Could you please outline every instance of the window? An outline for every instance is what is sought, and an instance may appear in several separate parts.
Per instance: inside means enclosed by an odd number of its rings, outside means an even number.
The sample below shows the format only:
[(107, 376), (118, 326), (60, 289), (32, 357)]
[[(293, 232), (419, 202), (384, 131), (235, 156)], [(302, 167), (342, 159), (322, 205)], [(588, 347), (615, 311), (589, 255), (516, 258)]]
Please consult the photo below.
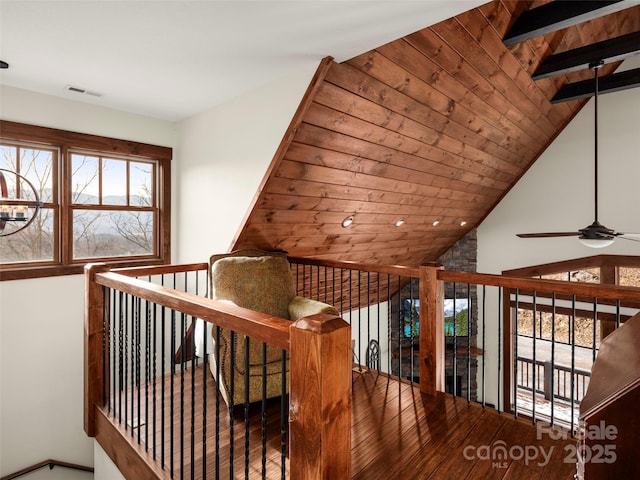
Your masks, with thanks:
[(39, 215), (29, 227), (15, 234), (0, 237), (0, 279), (10, 279), (81, 273), (85, 263), (100, 261), (125, 266), (169, 263), (170, 215), (170, 162), (173, 151), (169, 148), (2, 121), (0, 125), (0, 168), (16, 171), (28, 179), (35, 187), (43, 205)]

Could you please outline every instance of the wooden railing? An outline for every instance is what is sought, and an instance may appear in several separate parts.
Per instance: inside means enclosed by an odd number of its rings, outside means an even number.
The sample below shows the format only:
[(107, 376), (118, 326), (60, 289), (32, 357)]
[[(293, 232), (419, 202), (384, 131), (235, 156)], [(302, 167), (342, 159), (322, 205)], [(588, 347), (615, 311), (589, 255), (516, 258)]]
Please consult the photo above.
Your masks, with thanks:
[[(108, 312), (111, 308), (106, 291), (116, 292), (120, 295), (130, 295), (135, 299), (225, 328), (256, 341), (288, 351), (290, 356), (289, 425), (289, 464), (291, 479), (350, 479), (351, 353), (349, 326), (338, 317), (324, 314), (311, 316), (292, 322), (220, 302), (136, 277), (163, 275), (206, 270), (208, 264), (195, 264), (109, 271), (104, 265), (89, 265), (86, 269), (85, 360), (85, 388), (84, 429), (89, 436), (94, 436), (127, 478), (155, 478), (173, 477), (173, 463), (170, 473), (150, 460), (151, 455), (143, 455), (150, 448), (145, 444), (143, 450), (131, 445), (116, 445), (119, 436), (105, 424), (101, 407), (108, 402), (109, 390), (115, 379), (109, 378), (112, 343), (106, 339)], [(142, 314), (137, 310), (132, 321), (139, 321)], [(136, 409), (131, 392), (131, 411)], [(194, 450), (194, 443), (183, 448)], [(147, 322), (160, 321), (149, 316)], [(125, 392), (125, 415), (127, 399)]]
[(20, 477), (41, 469), (47, 466), (51, 471), (54, 467), (58, 467), (89, 473), (93, 476), (94, 468), (78, 464), (51, 459), (48, 459), (5, 476), (1, 477), (0, 480), (13, 480)]
[[(537, 411), (518, 411), (516, 383), (518, 347), (518, 323), (522, 321), (522, 311), (543, 312), (554, 317), (571, 316), (573, 329), (579, 316), (591, 317), (594, 327), (605, 322), (615, 328), (640, 309), (640, 292), (638, 288), (475, 273), (448, 271), (438, 265), (425, 265), (417, 268), (367, 265), (299, 258), (290, 258), (298, 278), (298, 289), (321, 300), (340, 306), (344, 318), (351, 322), (354, 333), (368, 330), (368, 326), (360, 325), (361, 317), (376, 317), (375, 309), (382, 303), (399, 304), (395, 308), (389, 307), (387, 338), (391, 344), (403, 336), (394, 325), (402, 324), (402, 296), (407, 295), (420, 304), (420, 327), (416, 339), (402, 352), (389, 345), (387, 354), (411, 361), (420, 372), (407, 377), (390, 367), (388, 373), (419, 381), (421, 391), (431, 395), (447, 390), (505, 411), (536, 418)], [(445, 341), (444, 298), (458, 297), (455, 286), (469, 305), (470, 327), (465, 337), (448, 334)], [(550, 364), (548, 381), (558, 381), (558, 376), (568, 374), (557, 365), (563, 363), (553, 352), (558, 343), (568, 344), (566, 339), (549, 338), (552, 354), (545, 360)], [(472, 369), (477, 378), (477, 392), (468, 386), (461, 392), (456, 387), (457, 365), (464, 367), (467, 376)], [(569, 392), (566, 396), (575, 412), (581, 396)], [(569, 375), (578, 376), (582, 370), (573, 363), (575, 353), (571, 353)], [(374, 328), (376, 342), (384, 344), (385, 328)], [(531, 360), (538, 363), (540, 354), (534, 347)], [(363, 359), (362, 349), (357, 348), (358, 339), (354, 338), (357, 351)], [(411, 287), (413, 293), (398, 293)], [(594, 359), (597, 353), (597, 344), (592, 349)], [(569, 419), (565, 424), (574, 427)], [(471, 377), (467, 383), (475, 382)]]
[[(561, 400), (570, 401), (573, 397), (575, 404), (580, 403), (586, 392), (588, 386), (591, 373), (590, 371), (578, 368), (571, 369), (570, 367), (558, 364), (552, 365), (551, 361), (532, 360), (528, 358), (521, 357), (517, 357), (519, 372), (517, 378), (517, 388), (538, 393), (543, 395), (545, 399), (549, 400), (553, 397)], [(535, 377), (535, 384), (533, 380)]]
[[(104, 345), (105, 288), (129, 294), (156, 304), (286, 350), (291, 358), (289, 418), (290, 424), (289, 460), (291, 478), (350, 478), (350, 389), (352, 361), (363, 358), (360, 342), (366, 347), (372, 339), (384, 350), (384, 336), (399, 343), (398, 352), (387, 346), (387, 357), (397, 354), (399, 359), (408, 357), (418, 371), (409, 375), (398, 373), (401, 381), (418, 377), (421, 393), (435, 395), (445, 391), (447, 382), (452, 383), (451, 393), (463, 395), (456, 387), (456, 367), (467, 365), (468, 384), (466, 390), (467, 399), (494, 406), (499, 410), (519, 414), (516, 398), (518, 315), (521, 299), (527, 297), (526, 307), (536, 312), (538, 298), (550, 301), (543, 308), (555, 315), (557, 299), (561, 298), (570, 305), (561, 308), (575, 315), (577, 302), (592, 302), (594, 321), (602, 304), (614, 309), (608, 314), (618, 326), (640, 305), (640, 289), (636, 288), (447, 271), (442, 266), (430, 264), (415, 268), (381, 266), (290, 258), (298, 293), (335, 305), (351, 324), (351, 329), (338, 317), (310, 317), (295, 324), (134, 277), (207, 270), (206, 264), (109, 271), (104, 266), (94, 265), (86, 269), (85, 368), (85, 431), (105, 446), (114, 439), (101, 435), (96, 412), (104, 402), (109, 347)], [(456, 289), (468, 303), (469, 327), (464, 336), (445, 335), (444, 297), (458, 297)], [(409, 288), (412, 303), (416, 299), (419, 306), (419, 331), (406, 348), (402, 342), (402, 295)], [(131, 470), (138, 476), (157, 472), (149, 466)], [(557, 360), (551, 354), (550, 372), (557, 372)], [(537, 420), (534, 399), (534, 410), (526, 414)], [(470, 383), (477, 383), (476, 391), (472, 391)], [(570, 372), (576, 372), (575, 365), (570, 365)], [(533, 362), (537, 361), (534, 345)], [(125, 463), (136, 462), (128, 457)]]

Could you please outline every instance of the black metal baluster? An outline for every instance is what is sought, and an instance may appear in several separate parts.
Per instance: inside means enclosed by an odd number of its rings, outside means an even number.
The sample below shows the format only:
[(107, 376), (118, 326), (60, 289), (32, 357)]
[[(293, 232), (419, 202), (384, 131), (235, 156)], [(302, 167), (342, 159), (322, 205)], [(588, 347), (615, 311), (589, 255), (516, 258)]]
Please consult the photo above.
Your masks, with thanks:
[(158, 333), (157, 328), (157, 304), (152, 303), (152, 378), (153, 382), (152, 387), (152, 400), (153, 404), (152, 411), (152, 421), (151, 425), (152, 431), (152, 457), (155, 461), (157, 458), (157, 410), (157, 347), (157, 337)]
[[(401, 283), (401, 277), (398, 275), (397, 280), (398, 287), (397, 302), (398, 315), (397, 319), (398, 331), (398, 377), (402, 379), (403, 369), (403, 347), (404, 325), (404, 314), (401, 295), (400, 293), (402, 288)], [(399, 391), (401, 386), (399, 381), (398, 383)]]
[(335, 306), (336, 301), (335, 297), (336, 293), (335, 284), (335, 267), (331, 267), (332, 275), (332, 285), (331, 290), (332, 300), (331, 305), (333, 305)]
[(593, 308), (593, 327), (592, 350), (592, 361), (595, 362), (596, 358), (596, 352), (597, 332), (596, 334), (597, 326), (597, 322), (598, 314), (597, 316), (598, 303), (598, 299), (594, 297)]
[[(367, 344), (366, 342), (365, 352), (369, 352), (369, 347), (371, 340), (371, 316), (369, 292), (371, 291), (371, 281), (370, 274), (371, 273), (367, 272), (367, 299), (366, 303), (367, 307)], [(365, 354), (365, 364), (366, 362), (366, 356)], [(371, 365), (367, 365), (368, 368)]]
[(473, 308), (471, 291), (471, 287), (469, 283), (467, 283), (467, 401), (471, 401), (471, 334), (472, 326)]
[(214, 348), (216, 389), (215, 408), (216, 415), (215, 416), (215, 475), (215, 479), (220, 478), (220, 394), (220, 346), (221, 328), (217, 324), (215, 327), (215, 343)]
[(129, 357), (128, 353), (129, 335), (129, 322), (128, 295), (124, 295), (124, 313), (123, 311), (124, 318), (124, 387), (124, 409), (125, 431), (128, 429), (128, 369)]
[(287, 386), (287, 360), (286, 351), (282, 350), (282, 359), (281, 363), (282, 367), (281, 396), (281, 452), (281, 479), (286, 480), (286, 464), (287, 442), (287, 430), (288, 420), (286, 399), (287, 395), (286, 384)]
[(267, 412), (266, 408), (267, 392), (267, 344), (263, 342), (262, 347), (262, 388), (261, 411), (261, 432), (262, 448), (261, 452), (262, 470), (262, 479), (266, 480), (266, 463), (267, 441), (267, 431), (266, 427), (267, 423)]
[(571, 428), (570, 430), (573, 437), (575, 429), (574, 418), (574, 413), (576, 408), (575, 387), (576, 389), (575, 380), (575, 333), (576, 307), (576, 297), (575, 293), (572, 297), (571, 331), (571, 335), (573, 340), (571, 343)]
[(556, 308), (556, 294), (554, 291), (552, 294), (552, 303), (551, 332), (551, 363), (550, 386), (551, 390), (550, 394), (551, 398), (551, 412), (550, 421), (552, 427), (555, 423), (554, 407), (555, 403), (555, 388), (554, 390), (555, 382), (555, 330)]
[(109, 392), (109, 381), (107, 364), (108, 364), (109, 329), (108, 306), (108, 298), (106, 289), (103, 285), (101, 288), (102, 292), (102, 350), (102, 384), (103, 392), (102, 405), (107, 407), (107, 411), (111, 411), (108, 404)]
[(203, 319), (203, 335), (202, 342), (203, 348), (202, 377), (202, 387), (203, 391), (202, 412), (203, 417), (202, 420), (202, 480), (206, 480), (207, 476), (207, 422), (208, 400), (208, 393), (207, 382), (209, 379), (209, 361), (207, 347), (207, 324)]
[(533, 322), (532, 350), (532, 409), (532, 423), (535, 424), (536, 420), (536, 396), (537, 385), (536, 342), (536, 325), (537, 303), (537, 292), (534, 290), (532, 299), (533, 315), (532, 314)]
[(327, 273), (327, 266), (323, 267), (324, 275), (324, 303), (328, 303), (328, 292)]
[[(171, 365), (170, 390), (170, 450), (169, 454), (170, 458), (170, 475), (172, 479), (174, 476), (174, 469), (175, 465), (174, 458), (174, 444), (175, 406), (175, 402), (174, 398), (175, 394), (175, 377), (176, 369), (175, 362), (172, 358)], [(171, 356), (173, 357), (176, 347), (176, 311), (171, 308), (171, 329), (170, 348)]]
[[(482, 295), (483, 299), (482, 306), (482, 348), (483, 352), (486, 352), (486, 285), (482, 285)], [(483, 354), (482, 359), (482, 403), (483, 407), (486, 406), (486, 376), (485, 378), (486, 365), (485, 354)]]
[(342, 318), (344, 315), (344, 284), (343, 277), (344, 269), (340, 269), (340, 314)]
[(517, 379), (518, 373), (518, 332), (519, 310), (519, 289), (515, 289), (515, 310), (514, 333), (513, 345), (514, 347), (514, 371), (515, 373), (514, 378), (513, 393), (514, 415), (515, 418), (518, 418), (518, 412), (517, 389), (518, 383)]
[[(391, 285), (390, 287), (391, 279), (391, 275), (386, 273), (387, 281), (387, 294), (386, 296), (388, 305), (387, 310), (387, 338), (388, 342), (387, 345), (391, 345), (392, 337), (392, 316), (391, 293)], [(387, 372), (393, 373), (391, 365), (391, 355), (387, 355)]]
[[(381, 291), (380, 273), (377, 273), (377, 282), (376, 286), (377, 292), (377, 338), (381, 340), (381, 321), (380, 317), (381, 311), (380, 312), (381, 298)], [(382, 364), (381, 359), (379, 359), (377, 365), (378, 372), (380, 369)], [(389, 345), (389, 343), (386, 344)]]
[(244, 383), (244, 412), (245, 434), (245, 449), (244, 453), (245, 457), (245, 479), (249, 479), (249, 458), (250, 422), (249, 418), (250, 392), (250, 378), (249, 374), (250, 366), (250, 340), (249, 336), (245, 336), (244, 346), (245, 350), (244, 361), (245, 366)]
[(145, 353), (145, 413), (144, 417), (145, 423), (145, 451), (149, 451), (149, 387), (151, 368), (151, 355), (150, 351), (151, 345), (151, 317), (149, 307), (149, 301), (145, 300), (145, 306), (146, 330)]
[[(229, 427), (230, 429), (229, 436), (230, 440), (229, 451), (229, 478), (234, 478), (234, 441), (235, 443), (234, 430), (235, 425), (234, 416), (235, 378), (235, 372), (232, 368), (230, 375), (229, 388), (229, 417), (230, 423)], [(230, 334), (231, 347), (230, 352), (230, 365), (236, 365), (236, 332), (231, 329)]]
[(108, 290), (111, 298), (111, 310), (110, 315), (112, 322), (112, 342), (111, 363), (110, 368), (112, 379), (111, 378), (112, 390), (112, 413), (115, 420), (117, 400), (116, 395), (117, 395), (119, 399), (120, 393), (118, 386), (120, 379), (119, 373), (120, 369), (119, 354), (120, 356), (120, 337), (121, 327), (119, 319), (119, 310), (117, 307), (118, 295), (111, 289)]
[[(161, 392), (160, 399), (161, 397), (160, 416), (161, 420), (160, 433), (160, 461), (162, 470), (165, 469), (165, 403), (166, 392), (165, 383), (166, 347), (165, 349), (166, 341), (166, 309), (163, 305), (161, 308), (161, 360), (160, 364), (161, 374)], [(164, 274), (162, 277), (162, 284), (164, 279)]]
[(409, 358), (410, 380), (413, 384), (415, 378), (414, 367), (414, 323), (413, 314), (415, 303), (413, 288), (413, 282), (410, 278), (409, 284), (410, 312), (409, 310), (410, 319), (409, 328), (410, 346), (409, 344), (410, 353)]
[(136, 385), (134, 391), (137, 393), (136, 404), (137, 423), (132, 407), (132, 433), (135, 428), (137, 431), (137, 440), (138, 446), (141, 442), (141, 430), (140, 426), (141, 416), (141, 357), (142, 353), (141, 344), (141, 319), (140, 315), (141, 309), (141, 297), (135, 297), (134, 318), (136, 327), (135, 336), (135, 346), (136, 350), (135, 361), (135, 379)]
[[(184, 458), (184, 442), (185, 434), (184, 430), (185, 412), (184, 404), (185, 400), (185, 371), (184, 367), (185, 357), (185, 348), (181, 349), (180, 368), (180, 448), (180, 478), (183, 479), (185, 467)], [(186, 316), (184, 312), (180, 312), (180, 339), (184, 339), (186, 334)], [(175, 348), (171, 350), (175, 353)]]
[(352, 309), (353, 311), (352, 302), (352, 290), (353, 286), (352, 277), (352, 270), (349, 270), (349, 303), (348, 301), (349, 307), (349, 324), (353, 325), (352, 316)]
[[(190, 467), (191, 479), (195, 478), (195, 430), (196, 388), (195, 379), (197, 367), (197, 357), (195, 354), (195, 335), (191, 334), (189, 349), (191, 353), (191, 407), (190, 430), (191, 454), (190, 461), (191, 469)], [(195, 317), (191, 317), (190, 327), (192, 328), (192, 333), (196, 321)], [(183, 344), (185, 340), (183, 336)]]
[(501, 397), (502, 365), (502, 352), (501, 348), (502, 342), (502, 297), (503, 289), (499, 287), (498, 290), (498, 356), (498, 379), (497, 383), (498, 387), (498, 394), (497, 409), (500, 413), (503, 409), (501, 407)]

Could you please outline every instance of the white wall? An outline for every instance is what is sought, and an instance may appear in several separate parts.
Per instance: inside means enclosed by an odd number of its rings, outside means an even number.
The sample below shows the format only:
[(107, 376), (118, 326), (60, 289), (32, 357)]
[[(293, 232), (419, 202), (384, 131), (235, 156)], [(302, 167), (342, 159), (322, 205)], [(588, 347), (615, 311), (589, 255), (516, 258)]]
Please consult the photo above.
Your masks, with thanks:
[[(82, 275), (0, 282), (0, 477), (49, 458), (93, 466), (93, 441), (83, 432), (83, 330), (84, 284)], [(176, 143), (176, 130), (170, 123), (3, 86), (0, 91), (1, 119), (174, 147)], [(52, 470), (45, 468), (25, 478), (34, 479), (57, 479), (86, 478), (90, 475), (56, 467)]]
[(269, 83), (247, 94), (179, 123), (179, 153), (181, 158), (178, 190), (179, 200), (176, 212), (179, 250), (177, 263), (207, 261), (211, 254), (228, 252), (263, 178), (304, 94), (318, 66), (318, 62), (310, 62), (306, 67), (277, 81)]
[[(502, 270), (600, 254), (617, 254), (640, 255), (640, 243), (619, 239), (610, 247), (594, 249), (583, 246), (575, 237), (544, 239), (519, 239), (515, 233), (562, 231), (574, 231), (591, 224), (594, 219), (594, 188), (593, 184), (594, 140), (594, 103), (592, 98), (584, 108), (478, 228), (478, 272), (498, 273)], [(640, 88), (599, 95), (599, 222), (617, 231), (640, 232), (640, 215), (638, 195), (640, 176)], [(640, 57), (625, 60), (624, 68), (640, 67)]]
[[(499, 273), (504, 270), (601, 254), (640, 255), (640, 243), (619, 239), (610, 247), (595, 249), (584, 246), (574, 237), (538, 239), (519, 239), (515, 233), (566, 231), (576, 231), (592, 223), (594, 218), (594, 102), (592, 98), (583, 109), (478, 228), (478, 271), (484, 273)], [(638, 189), (640, 178), (640, 88), (599, 95), (599, 222), (617, 231), (640, 232)], [(488, 377), (497, 371), (498, 355), (498, 320), (500, 315), (497, 289), (488, 288), (486, 302), (486, 340), (487, 401), (495, 403), (497, 399), (496, 379)], [(640, 67), (640, 57), (627, 60), (620, 70)]]

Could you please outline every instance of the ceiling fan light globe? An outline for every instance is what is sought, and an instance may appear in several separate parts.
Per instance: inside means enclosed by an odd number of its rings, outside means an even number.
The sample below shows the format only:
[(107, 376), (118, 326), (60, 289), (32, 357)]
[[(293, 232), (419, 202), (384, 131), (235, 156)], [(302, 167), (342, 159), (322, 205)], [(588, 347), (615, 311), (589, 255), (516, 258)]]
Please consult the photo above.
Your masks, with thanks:
[(614, 238), (586, 238), (578, 237), (579, 241), (584, 245), (591, 248), (602, 248), (610, 246), (614, 243)]

